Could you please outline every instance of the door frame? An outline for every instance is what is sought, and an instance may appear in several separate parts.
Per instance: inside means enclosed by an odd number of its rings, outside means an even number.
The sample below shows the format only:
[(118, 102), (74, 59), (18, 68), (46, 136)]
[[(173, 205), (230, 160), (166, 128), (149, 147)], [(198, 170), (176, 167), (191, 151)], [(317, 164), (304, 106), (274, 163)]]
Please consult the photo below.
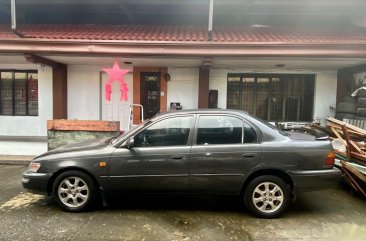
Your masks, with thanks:
[[(167, 111), (167, 82), (165, 78), (164, 77), (167, 72), (167, 67), (134, 67), (133, 70), (133, 104), (141, 104), (141, 96), (140, 98), (141, 92), (141, 72), (159, 72), (160, 74), (160, 111), (164, 112)], [(141, 123), (141, 117), (140, 112), (134, 110), (133, 115), (134, 124), (137, 124)]]

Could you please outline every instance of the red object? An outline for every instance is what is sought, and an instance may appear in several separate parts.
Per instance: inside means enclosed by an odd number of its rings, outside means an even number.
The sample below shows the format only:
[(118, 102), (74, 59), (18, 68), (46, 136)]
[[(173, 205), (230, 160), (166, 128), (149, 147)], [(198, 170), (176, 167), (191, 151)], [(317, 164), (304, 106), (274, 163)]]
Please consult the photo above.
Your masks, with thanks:
[(109, 84), (108, 81), (105, 85), (105, 98), (108, 102), (109, 101), (111, 100), (112, 88), (111, 84)]
[(335, 160), (335, 153), (333, 152), (329, 152), (326, 159), (325, 160), (324, 165), (327, 166), (334, 166)]
[(123, 76), (129, 72), (129, 70), (127, 69), (120, 69), (118, 62), (118, 60), (116, 59), (112, 68), (103, 68), (102, 70), (107, 73), (108, 77), (107, 83), (105, 85), (105, 99), (110, 102), (112, 91), (112, 83), (115, 81), (119, 81), (120, 87), (120, 100), (127, 101), (128, 99), (128, 88), (127, 83), (124, 79)]

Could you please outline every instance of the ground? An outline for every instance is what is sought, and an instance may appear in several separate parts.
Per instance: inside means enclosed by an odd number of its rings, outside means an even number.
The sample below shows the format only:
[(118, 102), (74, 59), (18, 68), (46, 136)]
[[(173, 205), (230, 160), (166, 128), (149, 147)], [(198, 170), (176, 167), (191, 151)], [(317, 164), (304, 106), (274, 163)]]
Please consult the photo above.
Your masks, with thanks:
[(310, 240), (366, 240), (366, 201), (358, 196), (352, 196), (348, 190), (340, 186), (334, 189), (303, 194), (298, 199), (290, 208), (282, 218), (271, 220), (258, 219), (254, 217), (243, 207), (239, 198), (200, 197), (199, 198), (185, 197), (168, 198), (164, 197), (146, 198), (116, 198), (108, 208), (100, 208), (92, 212), (76, 213), (67, 213), (62, 211), (47, 197), (28, 193), (23, 190), (21, 184), (21, 174), (27, 167), (16, 165), (2, 165), (0, 169), (0, 240), (111, 240), (260, 240)]

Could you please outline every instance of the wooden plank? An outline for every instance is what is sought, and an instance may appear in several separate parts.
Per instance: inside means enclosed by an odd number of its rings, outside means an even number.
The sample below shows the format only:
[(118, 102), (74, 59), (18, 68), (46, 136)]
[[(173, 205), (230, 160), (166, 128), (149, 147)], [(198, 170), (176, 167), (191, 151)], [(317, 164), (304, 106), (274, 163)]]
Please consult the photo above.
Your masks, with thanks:
[(50, 130), (71, 131), (120, 131), (120, 126), (118, 121), (99, 121), (77, 120), (48, 120), (47, 123), (47, 129)]
[[(359, 178), (359, 175), (363, 175), (362, 174), (358, 172), (358, 171), (348, 164), (346, 162), (342, 161), (341, 160), (342, 168), (344, 172), (351, 181), (354, 186), (352, 187), (357, 187), (355, 188), (359, 191), (366, 197), (366, 193), (365, 191), (360, 185), (354, 178), (353, 175), (354, 175)], [(361, 179), (364, 183), (366, 183), (365, 181)]]
[(358, 183), (352, 176), (348, 170), (344, 169), (344, 171), (349, 179), (350, 179), (353, 185), (353, 188), (357, 187), (355, 188), (365, 196), (363, 197), (366, 197), (366, 193), (363, 189)]
[(332, 132), (336, 135), (337, 138), (344, 143), (344, 145), (348, 144), (346, 142), (340, 135), (332, 126), (331, 128)]
[(366, 156), (355, 152), (351, 152), (350, 154), (352, 158), (356, 159), (360, 164), (366, 166)]
[(349, 129), (353, 131), (358, 132), (364, 135), (366, 135), (366, 131), (362, 129), (352, 125), (346, 123), (338, 120), (334, 118), (328, 117), (327, 120), (332, 123), (334, 123), (340, 126), (343, 126), (344, 125)]
[[(348, 134), (349, 132), (350, 136), (355, 136), (357, 138), (366, 138), (366, 134), (364, 134), (351, 130), (348, 129)], [(332, 124), (327, 124), (326, 127), (328, 128), (332, 128), (332, 127), (336, 130), (342, 135), (343, 135), (343, 132), (341, 126), (336, 125)]]
[(347, 169), (351, 172), (358, 178), (363, 182), (366, 184), (366, 176), (364, 175), (355, 168), (346, 162), (342, 161), (341, 160), (342, 166), (343, 167)]
[(349, 135), (347, 131), (346, 125), (342, 125), (342, 128), (344, 135), (346, 143), (346, 152), (348, 161), (351, 161), (351, 148), (350, 139)]
[(362, 155), (366, 155), (365, 154), (358, 146), (354, 141), (350, 140), (350, 143), (354, 149)]

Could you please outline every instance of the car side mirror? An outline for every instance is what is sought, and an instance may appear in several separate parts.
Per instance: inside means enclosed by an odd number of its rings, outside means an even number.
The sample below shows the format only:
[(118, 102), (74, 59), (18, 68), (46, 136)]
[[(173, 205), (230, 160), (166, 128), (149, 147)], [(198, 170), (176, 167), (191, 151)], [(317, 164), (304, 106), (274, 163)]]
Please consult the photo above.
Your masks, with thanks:
[(126, 143), (122, 146), (128, 149), (130, 149), (134, 147), (134, 137), (131, 137), (125, 142)]

